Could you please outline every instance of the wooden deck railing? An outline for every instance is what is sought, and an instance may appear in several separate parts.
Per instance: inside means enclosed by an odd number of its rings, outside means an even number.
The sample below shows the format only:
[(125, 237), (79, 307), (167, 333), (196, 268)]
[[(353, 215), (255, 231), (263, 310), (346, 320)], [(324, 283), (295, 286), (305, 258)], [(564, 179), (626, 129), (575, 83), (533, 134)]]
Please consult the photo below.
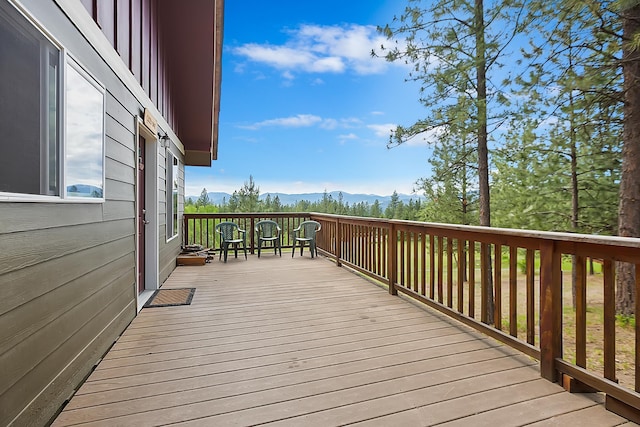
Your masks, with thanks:
[[(287, 247), (291, 230), (302, 220), (310, 217), (323, 225), (318, 237), (318, 249), (337, 263), (358, 271), (387, 286), (391, 294), (401, 293), (434, 308), (511, 346), (540, 361), (541, 375), (548, 380), (561, 382), (572, 390), (596, 390), (606, 393), (606, 404), (609, 409), (631, 419), (640, 420), (640, 324), (624, 327), (617, 325), (615, 309), (615, 262), (627, 262), (636, 266), (636, 295), (640, 294), (640, 239), (503, 229), (353, 217), (312, 213), (313, 214), (185, 215), (185, 236), (202, 235), (203, 231), (213, 229), (207, 221), (229, 219), (253, 225), (258, 218), (273, 218), (281, 223)], [(586, 266), (595, 259), (599, 268), (597, 274), (589, 275)], [(575, 274), (575, 293), (570, 289)], [(640, 300), (636, 304), (636, 313), (640, 313)], [(622, 331), (626, 337), (616, 338)]]
[(292, 247), (291, 231), (299, 225), (302, 221), (310, 219), (310, 214), (306, 213), (244, 213), (240, 214), (228, 213), (223, 214), (211, 213), (199, 213), (195, 214), (184, 214), (183, 223), (183, 243), (185, 246), (191, 244), (199, 244), (205, 247), (215, 249), (220, 247), (220, 240), (218, 235), (215, 230), (216, 225), (225, 221), (232, 221), (238, 224), (240, 228), (246, 230), (247, 244), (247, 248), (252, 254), (257, 248), (257, 242), (255, 232), (255, 224), (262, 219), (270, 219), (276, 221), (282, 229), (283, 235), (282, 247)]

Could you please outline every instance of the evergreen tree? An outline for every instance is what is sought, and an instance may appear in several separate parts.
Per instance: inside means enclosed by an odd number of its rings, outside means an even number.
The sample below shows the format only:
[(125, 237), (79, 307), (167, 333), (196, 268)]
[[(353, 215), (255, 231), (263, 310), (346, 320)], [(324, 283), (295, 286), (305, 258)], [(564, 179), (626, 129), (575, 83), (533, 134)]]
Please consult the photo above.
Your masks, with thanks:
[(252, 176), (250, 174), (249, 181), (245, 181), (242, 188), (234, 193), (234, 195), (237, 199), (237, 211), (242, 212), (259, 212), (259, 188), (256, 184)]
[[(619, 235), (629, 237), (640, 237), (640, 166), (640, 110), (640, 42), (640, 3), (635, 2), (623, 2), (623, 7), (621, 19), (624, 39), (622, 60), (624, 80), (624, 139), (620, 188), (618, 230)], [(632, 264), (618, 264), (617, 273), (616, 312), (626, 315), (634, 314), (636, 297), (635, 286), (637, 272)]]
[(385, 217), (389, 219), (400, 218), (401, 210), (401, 206), (402, 202), (400, 201), (399, 196), (395, 190), (392, 195), (389, 203), (385, 211)]
[[(387, 50), (386, 58), (390, 61), (402, 60), (413, 65), (413, 71), (409, 78), (421, 82), (421, 101), (428, 110), (428, 117), (408, 127), (399, 126), (391, 136), (390, 144), (400, 144), (419, 135), (436, 132), (440, 141), (452, 135), (469, 135), (476, 143), (479, 198), (479, 225), (491, 226), (489, 182), (489, 126), (498, 126), (506, 115), (505, 107), (508, 103), (504, 88), (493, 83), (503, 80), (494, 77), (500, 72), (502, 58), (509, 53), (506, 49), (522, 29), (523, 4), (516, 0), (492, 0), (485, 9), (484, 0), (436, 0), (422, 10), (420, 0), (410, 0), (402, 16), (393, 20), (398, 25), (395, 29), (388, 26), (380, 30), (390, 39), (406, 34), (404, 45), (396, 44), (394, 48)], [(491, 272), (487, 271), (485, 295), (487, 307), (485, 322), (493, 323), (493, 289)]]
[(210, 201), (206, 188), (203, 188), (203, 189), (200, 196), (199, 197), (196, 202), (196, 206), (199, 207), (205, 207), (209, 205), (210, 205)]
[(378, 199), (376, 199), (371, 207), (370, 214), (371, 217), (378, 218), (382, 218), (383, 216), (382, 208)]
[(278, 195), (276, 195), (273, 200), (273, 212), (281, 212), (283, 208), (282, 204)]

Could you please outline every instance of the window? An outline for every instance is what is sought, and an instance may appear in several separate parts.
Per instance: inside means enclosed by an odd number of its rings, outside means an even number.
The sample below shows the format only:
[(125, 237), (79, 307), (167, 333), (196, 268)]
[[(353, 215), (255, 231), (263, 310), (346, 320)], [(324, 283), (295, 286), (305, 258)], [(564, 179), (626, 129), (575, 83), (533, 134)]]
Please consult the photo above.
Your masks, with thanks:
[(179, 226), (179, 202), (179, 185), (178, 181), (179, 173), (179, 161), (170, 150), (167, 150), (167, 154), (166, 158), (167, 162), (166, 167), (166, 185), (167, 211), (166, 215), (167, 241), (178, 234)]
[(61, 78), (60, 73), (61, 51), (47, 38), (35, 28), (12, 6), (6, 2), (0, 2), (0, 86), (0, 128), (3, 140), (0, 146), (0, 192), (55, 196), (60, 195), (60, 92)]
[(7, 1), (0, 1), (0, 90), (0, 129), (3, 141), (0, 145), (0, 200), (66, 199), (103, 200), (104, 180), (104, 137), (105, 89), (56, 44)]
[(65, 166), (65, 177), (66, 193), (67, 197), (103, 198), (104, 144), (104, 106), (105, 100), (104, 89), (94, 80), (74, 61), (69, 58), (66, 69)]

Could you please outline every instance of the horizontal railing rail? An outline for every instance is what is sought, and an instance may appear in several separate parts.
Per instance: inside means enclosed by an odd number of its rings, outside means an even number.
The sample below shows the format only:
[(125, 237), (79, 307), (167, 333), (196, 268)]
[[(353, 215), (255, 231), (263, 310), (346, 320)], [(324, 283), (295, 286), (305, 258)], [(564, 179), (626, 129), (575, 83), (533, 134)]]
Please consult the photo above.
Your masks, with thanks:
[[(286, 247), (291, 247), (290, 232), (304, 219), (313, 219), (322, 223), (322, 231), (316, 236), (319, 251), (336, 262), (357, 271), (386, 286), (392, 295), (400, 293), (436, 309), (540, 361), (540, 370), (543, 377), (573, 390), (596, 390), (606, 393), (606, 404), (609, 409), (633, 419), (638, 416), (640, 403), (640, 325), (633, 319), (617, 318), (615, 310), (616, 286), (616, 263), (630, 263), (635, 274), (635, 294), (640, 295), (640, 239), (480, 227), (355, 217), (315, 213), (277, 214), (185, 214), (185, 242), (199, 242), (208, 247), (215, 221), (234, 220), (251, 231), (256, 221), (264, 218), (277, 220), (283, 229)], [(636, 301), (636, 313), (640, 312), (640, 302)], [(251, 232), (251, 249), (256, 244)]]

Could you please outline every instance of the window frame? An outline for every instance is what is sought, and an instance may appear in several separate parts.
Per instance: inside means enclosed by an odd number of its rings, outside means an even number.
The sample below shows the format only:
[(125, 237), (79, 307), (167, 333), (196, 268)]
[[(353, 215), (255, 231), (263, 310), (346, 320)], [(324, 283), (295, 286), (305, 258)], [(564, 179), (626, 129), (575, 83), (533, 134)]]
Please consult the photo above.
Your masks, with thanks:
[[(22, 202), (67, 203), (105, 203), (106, 165), (106, 87), (82, 65), (80, 61), (75, 57), (37, 20), (23, 7), (18, 3), (12, 0), (8, 0), (7, 5), (15, 9), (16, 13), (26, 20), (25, 25), (29, 25), (31, 30), (40, 34), (57, 49), (58, 65), (58, 74), (56, 78), (56, 90), (58, 97), (56, 105), (57, 111), (56, 131), (58, 140), (55, 154), (57, 167), (57, 194), (42, 194), (45, 179), (41, 169), (41, 194), (0, 191), (0, 202)], [(67, 90), (66, 66), (71, 66), (89, 82), (101, 91), (103, 96), (102, 109), (102, 135), (101, 141), (102, 171), (102, 198), (68, 196), (66, 186), (66, 158), (67, 140), (66, 136), (67, 114), (66, 90)], [(50, 150), (51, 141), (40, 138), (41, 156), (45, 150)], [(47, 185), (49, 182), (49, 168), (47, 164), (46, 177)], [(41, 61), (40, 68), (47, 66)], [(40, 103), (41, 110), (47, 107)], [(47, 162), (51, 159), (47, 151)], [(41, 128), (47, 124), (41, 122)]]
[[(74, 56), (65, 51), (64, 60), (64, 84), (62, 91), (64, 99), (62, 103), (63, 108), (61, 152), (61, 185), (60, 198), (74, 202), (95, 203), (102, 203), (105, 201), (106, 161), (106, 87), (96, 79)], [(90, 84), (102, 94), (101, 151), (102, 166), (101, 171), (102, 197), (91, 197), (69, 196), (67, 189), (67, 173), (68, 165), (66, 159), (68, 145), (67, 128), (68, 118), (67, 109), (68, 105), (67, 100), (67, 67), (71, 67)]]
[[(166, 205), (165, 212), (165, 223), (166, 242), (172, 241), (180, 235), (180, 226), (179, 222), (180, 216), (180, 205), (179, 201), (180, 193), (179, 177), (180, 171), (180, 160), (168, 146), (165, 157), (165, 177), (166, 181), (165, 190), (165, 201)], [(174, 203), (174, 183), (177, 183), (175, 206)]]

